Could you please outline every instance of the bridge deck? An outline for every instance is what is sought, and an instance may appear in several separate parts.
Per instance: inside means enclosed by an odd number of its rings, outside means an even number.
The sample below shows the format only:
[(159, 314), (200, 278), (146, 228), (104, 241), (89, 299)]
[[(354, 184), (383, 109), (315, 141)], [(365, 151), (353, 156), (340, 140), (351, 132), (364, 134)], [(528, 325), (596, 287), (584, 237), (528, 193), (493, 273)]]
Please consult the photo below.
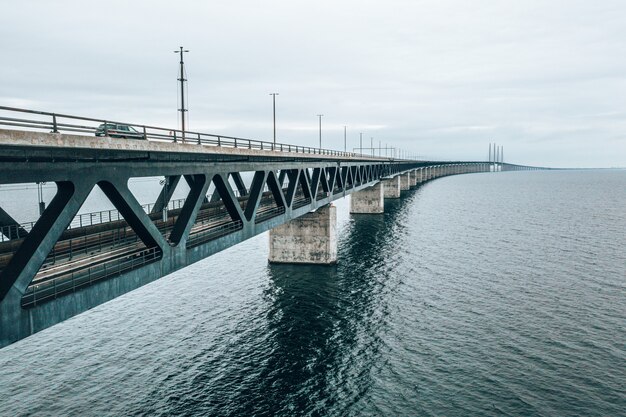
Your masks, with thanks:
[(325, 153), (305, 152), (303, 146), (289, 145), (277, 145), (277, 150), (248, 148), (245, 141), (240, 142), (240, 147), (199, 144), (191, 138), (184, 142), (178, 141), (126, 139), (106, 137), (100, 137), (60, 133), (53, 133), (0, 129), (0, 147), (31, 149), (41, 148), (63, 150), (120, 151), (181, 154), (194, 154), (224, 156), (236, 156), (257, 157), (277, 159), (291, 159), (295, 157), (299, 159), (343, 161), (395, 161), (391, 158), (382, 158), (350, 153), (339, 155)]

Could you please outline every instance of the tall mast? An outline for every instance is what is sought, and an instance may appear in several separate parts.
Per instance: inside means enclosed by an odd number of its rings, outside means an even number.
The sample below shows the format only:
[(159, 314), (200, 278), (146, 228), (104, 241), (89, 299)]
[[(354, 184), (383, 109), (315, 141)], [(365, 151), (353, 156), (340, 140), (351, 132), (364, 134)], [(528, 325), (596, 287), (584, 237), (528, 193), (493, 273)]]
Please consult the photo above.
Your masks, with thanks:
[(184, 63), (184, 52), (189, 52), (189, 50), (184, 50), (182, 46), (180, 46), (180, 51), (173, 51), (180, 54), (180, 76), (178, 80), (180, 84), (181, 108), (177, 110), (181, 112), (182, 139), (184, 142), (186, 128), (185, 123), (185, 113), (189, 110), (185, 108), (185, 104), (184, 83), (188, 80), (185, 78)]

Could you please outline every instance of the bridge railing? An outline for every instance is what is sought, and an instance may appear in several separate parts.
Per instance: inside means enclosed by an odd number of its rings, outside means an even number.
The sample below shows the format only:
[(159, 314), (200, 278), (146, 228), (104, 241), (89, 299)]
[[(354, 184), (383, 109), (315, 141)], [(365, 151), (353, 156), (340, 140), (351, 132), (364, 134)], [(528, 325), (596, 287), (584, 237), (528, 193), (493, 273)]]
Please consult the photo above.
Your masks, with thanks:
[[(106, 223), (124, 220), (122, 216), (117, 209), (99, 211), (77, 214), (68, 226), (68, 230)], [(31, 231), (37, 221), (31, 221), (18, 224), (8, 225), (0, 227), (0, 243), (20, 237), (25, 237), (26, 234)], [(168, 210), (180, 209), (184, 204), (185, 198), (172, 200), (168, 204)], [(153, 202), (152, 204), (144, 204), (141, 206), (145, 212), (149, 214), (154, 206)]]
[[(117, 209), (106, 210), (77, 214), (69, 225), (67, 229), (68, 230), (97, 225), (117, 221), (123, 221), (124, 219)], [(37, 221), (30, 221), (17, 224), (7, 225), (0, 227), (0, 243), (25, 237), (32, 229)], [(182, 208), (186, 200), (185, 198), (170, 200), (168, 203), (168, 210), (174, 210)], [(147, 214), (151, 213), (155, 203), (140, 205)], [(235, 189), (232, 193), (237, 197), (243, 197), (239, 191)], [(207, 200), (212, 201), (213, 194), (207, 194)]]
[(342, 157), (357, 157), (393, 160), (393, 158), (378, 158), (360, 153), (348, 152), (304, 146), (250, 139), (188, 131), (131, 123), (46, 112), (4, 106), (0, 106), (0, 125), (8, 126), (19, 129), (32, 129), (43, 130), (53, 133), (88, 134), (103, 137), (137, 140), (145, 140), (247, 149), (260, 150)]
[(24, 294), (21, 303), (23, 308), (28, 308), (36, 306), (37, 304), (70, 292), (74, 292), (83, 287), (92, 285), (97, 282), (112, 276), (116, 276), (129, 271), (159, 260), (162, 255), (160, 248), (146, 248), (146, 249), (118, 258), (82, 269), (69, 271), (68, 273), (42, 282), (31, 283)]

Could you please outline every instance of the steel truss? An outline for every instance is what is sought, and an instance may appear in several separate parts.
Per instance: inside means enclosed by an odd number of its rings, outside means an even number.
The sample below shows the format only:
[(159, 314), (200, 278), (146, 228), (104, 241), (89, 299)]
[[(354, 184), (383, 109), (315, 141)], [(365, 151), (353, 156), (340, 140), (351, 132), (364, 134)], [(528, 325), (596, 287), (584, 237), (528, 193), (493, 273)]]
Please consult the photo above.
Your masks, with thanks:
[[(56, 183), (57, 193), (30, 231), (20, 230), (8, 243), (15, 247), (12, 256), (0, 273), (0, 346), (6, 345), (134, 289), (338, 199), (372, 185), (381, 179), (430, 164), (426, 162), (318, 159), (286, 157), (269, 157), (169, 154), (139, 154), (128, 151), (47, 150), (35, 149), (16, 149), (0, 149), (1, 184), (48, 182)], [(63, 277), (38, 283), (37, 277), (56, 245), (62, 242), (70, 224), (94, 187), (99, 187), (123, 217), (122, 223), (136, 243), (136, 251), (115, 263), (90, 266), (83, 275), (72, 271), (72, 280)], [(130, 178), (160, 176), (168, 179), (151, 210), (146, 211), (128, 188)], [(176, 185), (182, 178), (188, 183), (191, 191), (166, 228), (161, 228), (156, 219), (171, 198)], [(210, 221), (207, 227), (199, 217), (203, 210), (222, 213), (224, 221), (213, 227)], [(247, 188), (241, 176), (241, 172), (254, 172), (251, 184)], [(212, 183), (216, 190), (209, 199), (207, 192)], [(96, 224), (87, 227), (104, 227)]]

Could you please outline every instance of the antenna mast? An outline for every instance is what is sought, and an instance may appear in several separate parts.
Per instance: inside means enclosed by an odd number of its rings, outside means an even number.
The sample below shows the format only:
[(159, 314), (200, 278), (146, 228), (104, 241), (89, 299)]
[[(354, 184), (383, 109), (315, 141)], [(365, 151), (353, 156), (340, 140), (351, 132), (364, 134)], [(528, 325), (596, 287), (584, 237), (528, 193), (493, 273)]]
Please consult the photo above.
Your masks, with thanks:
[(181, 108), (177, 110), (181, 112), (182, 139), (184, 143), (185, 137), (185, 132), (186, 128), (185, 123), (185, 114), (188, 110), (185, 106), (184, 83), (188, 81), (185, 77), (184, 64), (184, 60), (183, 58), (184, 52), (189, 52), (189, 50), (184, 50), (181, 45), (179, 51), (173, 51), (180, 54), (180, 76), (178, 80), (180, 83)]

